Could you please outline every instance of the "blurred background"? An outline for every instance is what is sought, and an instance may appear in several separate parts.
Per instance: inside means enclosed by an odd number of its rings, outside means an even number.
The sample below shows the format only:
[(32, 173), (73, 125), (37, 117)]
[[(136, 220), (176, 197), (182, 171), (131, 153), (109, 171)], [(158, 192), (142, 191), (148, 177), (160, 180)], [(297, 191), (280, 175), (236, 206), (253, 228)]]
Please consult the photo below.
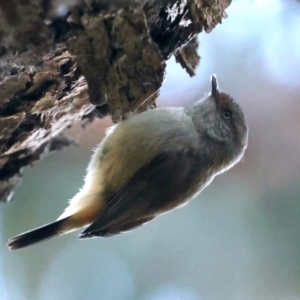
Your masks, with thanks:
[(210, 92), (210, 74), (217, 74), (220, 88), (234, 97), (241, 105), (246, 113), (250, 129), (249, 145), (244, 160), (231, 170), (220, 176), (196, 199), (183, 208), (162, 216), (143, 227), (129, 233), (107, 239), (77, 240), (77, 233), (67, 235), (21, 251), (9, 252), (6, 247), (7, 240), (17, 234), (56, 219), (65, 207), (67, 202), (81, 187), (85, 170), (94, 147), (102, 140), (105, 129), (112, 124), (109, 119), (97, 120), (83, 131), (79, 125), (70, 130), (69, 134), (80, 141), (80, 145), (51, 155), (25, 171), (23, 183), (16, 192), (13, 203), (0, 206), (0, 300), (50, 299), (67, 300), (96, 299), (109, 300), (300, 300), (300, 81), (300, 3), (295, 0), (234, 0), (227, 12), (229, 17), (211, 33), (199, 35), (201, 61), (196, 77), (190, 78), (172, 58), (168, 63), (166, 79), (158, 102), (159, 106), (181, 106), (195, 101)]

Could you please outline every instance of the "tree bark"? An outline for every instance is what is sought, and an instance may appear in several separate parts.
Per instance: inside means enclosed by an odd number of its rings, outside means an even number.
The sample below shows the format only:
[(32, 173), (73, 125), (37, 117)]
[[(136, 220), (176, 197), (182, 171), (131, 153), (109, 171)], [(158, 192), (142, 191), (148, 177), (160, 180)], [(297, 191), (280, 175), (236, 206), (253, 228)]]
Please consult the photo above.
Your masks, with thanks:
[(232, 0), (151, 0), (147, 1), (95, 0), (67, 0), (63, 1), (37, 0), (0, 0), (0, 202), (10, 201), (14, 190), (20, 180), (21, 170), (51, 151), (61, 149), (73, 142), (62, 134), (66, 128), (81, 120), (91, 121), (96, 117), (101, 118), (109, 114), (116, 123), (128, 113), (134, 113), (153, 108), (165, 75), (165, 61), (174, 55), (177, 61), (192, 77), (199, 62), (196, 35), (202, 31), (210, 32), (226, 15), (225, 10)]

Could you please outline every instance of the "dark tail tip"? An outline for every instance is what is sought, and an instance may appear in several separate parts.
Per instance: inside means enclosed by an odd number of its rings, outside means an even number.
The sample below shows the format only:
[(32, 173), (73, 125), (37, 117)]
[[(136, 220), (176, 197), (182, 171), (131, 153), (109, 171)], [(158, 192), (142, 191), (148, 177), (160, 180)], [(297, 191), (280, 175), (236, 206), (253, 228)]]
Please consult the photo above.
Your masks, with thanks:
[(68, 216), (67, 218), (59, 220), (30, 231), (21, 234), (9, 240), (8, 247), (10, 250), (14, 250), (26, 247), (45, 240), (53, 238), (63, 233), (64, 224), (69, 218)]

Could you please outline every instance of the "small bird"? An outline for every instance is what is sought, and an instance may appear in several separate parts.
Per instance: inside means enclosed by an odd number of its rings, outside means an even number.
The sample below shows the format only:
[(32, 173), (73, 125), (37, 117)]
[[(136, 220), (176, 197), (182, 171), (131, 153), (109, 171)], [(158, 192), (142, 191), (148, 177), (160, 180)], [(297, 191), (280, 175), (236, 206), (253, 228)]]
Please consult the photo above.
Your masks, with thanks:
[(237, 103), (228, 95), (219, 91), (216, 78), (213, 74), (211, 78), (211, 93), (205, 98), (190, 106), (177, 108), (163, 108), (147, 111), (130, 117), (111, 127), (93, 155), (89, 164), (83, 187), (71, 200), (69, 205), (57, 221), (19, 235), (10, 240), (8, 246), (12, 250), (22, 248), (78, 229), (87, 226), (80, 235), (79, 238), (104, 237), (111, 236), (134, 229), (148, 222), (163, 213), (185, 204), (211, 183), (215, 176), (229, 169), (241, 159), (247, 146), (248, 134), (248, 128), (243, 112)]

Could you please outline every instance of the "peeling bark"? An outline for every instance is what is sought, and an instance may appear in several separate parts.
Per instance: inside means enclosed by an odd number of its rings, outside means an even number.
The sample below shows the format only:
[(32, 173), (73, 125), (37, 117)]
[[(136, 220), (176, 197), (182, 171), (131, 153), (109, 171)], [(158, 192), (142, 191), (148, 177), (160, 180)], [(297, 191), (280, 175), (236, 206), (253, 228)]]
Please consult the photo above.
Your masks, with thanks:
[(9, 201), (19, 180), (22, 168), (29, 165), (51, 151), (67, 146), (72, 142), (63, 135), (63, 131), (74, 123), (84, 119), (88, 122), (97, 117), (111, 116), (115, 123), (128, 113), (139, 112), (153, 108), (165, 75), (165, 61), (173, 55), (185, 70), (193, 77), (200, 58), (197, 53), (197, 41), (195, 37), (201, 31), (209, 32), (226, 17), (225, 10), (232, 0), (151, 0), (147, 1), (93, 0), (64, 1), (36, 0), (0, 0), (0, 202)]

